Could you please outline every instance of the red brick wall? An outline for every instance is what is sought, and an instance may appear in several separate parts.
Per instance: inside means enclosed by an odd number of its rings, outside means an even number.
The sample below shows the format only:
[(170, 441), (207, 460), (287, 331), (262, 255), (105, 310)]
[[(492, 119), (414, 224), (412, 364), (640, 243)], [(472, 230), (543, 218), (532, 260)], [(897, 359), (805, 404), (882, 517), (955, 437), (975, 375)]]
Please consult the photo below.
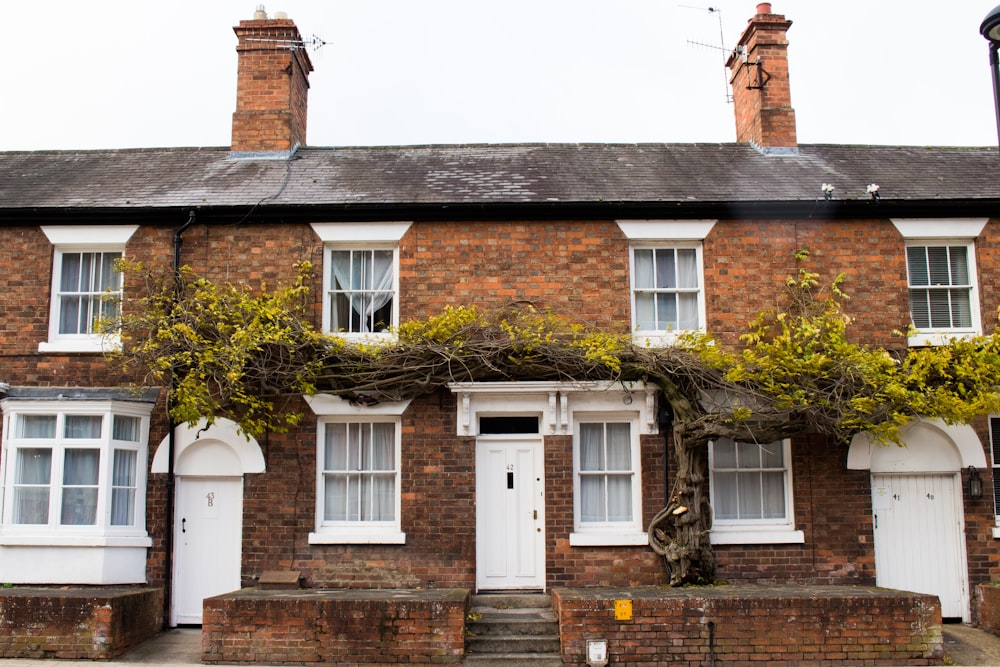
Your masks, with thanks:
[(162, 627), (163, 590), (158, 588), (65, 588), (16, 587), (0, 589), (0, 658), (18, 658), (88, 660), (106, 660), (118, 656), (159, 632)]
[(288, 593), (245, 591), (206, 599), (202, 635), (202, 662), (209, 664), (258, 663), (273, 665), (320, 663), (325, 664), (457, 664), (463, 661), (468, 592), (463, 590), (422, 592), (385, 591), (308, 593), (301, 591)]
[[(669, 664), (684, 667), (701, 667), (707, 664), (744, 665), (754, 664), (781, 665), (939, 665), (943, 652), (940, 609), (937, 597), (896, 591), (847, 588), (812, 588), (722, 586), (690, 589), (637, 588), (621, 592), (591, 589), (554, 589), (552, 602), (560, 619), (561, 649), (564, 663), (582, 664), (586, 661), (587, 639), (607, 639), (610, 664)], [(615, 597), (632, 602), (631, 619), (616, 620)]]
[[(268, 472), (245, 477), (244, 582), (269, 569), (301, 569), (310, 586), (473, 586), (475, 570), (474, 439), (455, 436), (455, 399), (447, 390), (416, 400), (403, 418), (402, 519), (408, 542), (403, 546), (308, 545), (308, 533), (314, 529), (316, 434), (312, 419), (291, 433), (262, 437)], [(598, 326), (626, 332), (629, 318), (628, 242), (613, 221), (530, 221), (416, 222), (401, 240), (401, 317), (426, 317), (449, 305), (475, 304), (486, 310), (525, 299)], [(855, 319), (851, 335), (878, 345), (897, 347), (903, 343), (889, 333), (908, 321), (903, 240), (888, 220), (861, 221), (787, 220), (720, 221), (704, 243), (708, 329), (731, 344), (759, 310), (773, 306), (779, 284), (798, 269), (792, 254), (804, 247), (812, 252), (806, 268), (819, 272), (824, 283), (845, 272), (846, 310)], [(796, 523), (806, 536), (806, 544), (765, 547), (719, 546), (719, 575), (728, 580), (873, 583), (868, 472), (845, 470), (846, 448), (814, 439), (798, 439), (793, 446)], [(0, 271), (0, 348), (1, 380), (16, 386), (116, 385), (125, 380), (110, 371), (100, 354), (39, 355), (38, 343), (47, 337), (52, 248), (37, 227), (4, 227), (0, 240), (26, 271)], [(296, 260), (309, 259), (317, 265), (312, 307), (320, 323), (322, 243), (306, 224), (198, 225), (185, 232), (181, 260), (214, 280), (288, 283)], [(569, 547), (572, 526), (571, 438), (550, 435), (546, 439), (548, 573), (551, 586), (652, 584), (663, 582), (662, 564), (646, 547)], [(1000, 577), (1000, 562), (991, 533), (992, 509), (988, 499), (965, 502), (971, 583)], [(990, 325), (1000, 300), (1000, 232), (990, 225), (976, 244), (985, 324)], [(153, 474), (149, 480), (147, 526), (155, 543), (149, 554), (149, 584), (165, 582), (165, 476)], [(642, 436), (643, 512), (648, 521), (666, 495), (661, 436)], [(166, 273), (171, 269), (173, 227), (142, 227), (127, 245), (126, 254)], [(150, 435), (151, 455), (167, 431), (161, 396)], [(297, 398), (292, 405), (310, 414)]]

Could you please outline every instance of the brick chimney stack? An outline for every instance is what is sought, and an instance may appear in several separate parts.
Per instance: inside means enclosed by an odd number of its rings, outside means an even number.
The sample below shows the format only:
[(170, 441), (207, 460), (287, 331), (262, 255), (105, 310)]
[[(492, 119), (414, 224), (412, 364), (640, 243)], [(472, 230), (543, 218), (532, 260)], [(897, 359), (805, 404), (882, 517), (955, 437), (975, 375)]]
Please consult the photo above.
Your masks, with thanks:
[(274, 18), (269, 18), (260, 5), (252, 20), (243, 20), (236, 26), (238, 61), (237, 102), (233, 116), (231, 152), (239, 157), (287, 157), (306, 142), (307, 99), (309, 86), (308, 77), (313, 68), (295, 23), (280, 13)]
[(749, 22), (728, 62), (734, 103), (737, 134), (737, 142), (750, 142), (766, 153), (795, 153), (797, 149), (795, 114), (791, 104), (788, 67), (786, 30), (793, 24), (782, 15), (773, 13), (769, 1), (757, 4), (757, 13)]

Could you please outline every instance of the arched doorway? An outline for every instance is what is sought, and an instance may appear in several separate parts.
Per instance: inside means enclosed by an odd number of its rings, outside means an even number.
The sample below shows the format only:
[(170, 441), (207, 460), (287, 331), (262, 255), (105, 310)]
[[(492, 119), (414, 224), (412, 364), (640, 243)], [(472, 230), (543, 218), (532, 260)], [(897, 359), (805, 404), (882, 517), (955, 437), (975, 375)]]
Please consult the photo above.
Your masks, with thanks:
[(983, 468), (986, 464), (982, 445), (972, 428), (966, 425), (949, 425), (935, 421), (917, 421), (904, 428), (900, 435), (905, 447), (878, 444), (864, 434), (857, 436), (852, 443), (848, 458), (848, 469), (870, 469), (876, 580), (877, 586), (937, 595), (940, 599), (943, 617), (970, 620), (970, 609), (961, 474), (961, 470), (970, 465)]
[[(264, 471), (265, 465), (262, 451), (254, 439), (247, 440), (229, 420), (219, 420), (211, 426), (176, 426), (174, 448), (175, 496), (170, 625), (201, 624), (203, 599), (238, 589), (241, 581), (243, 474)], [(167, 442), (165, 438), (154, 457), (152, 472), (167, 472)]]

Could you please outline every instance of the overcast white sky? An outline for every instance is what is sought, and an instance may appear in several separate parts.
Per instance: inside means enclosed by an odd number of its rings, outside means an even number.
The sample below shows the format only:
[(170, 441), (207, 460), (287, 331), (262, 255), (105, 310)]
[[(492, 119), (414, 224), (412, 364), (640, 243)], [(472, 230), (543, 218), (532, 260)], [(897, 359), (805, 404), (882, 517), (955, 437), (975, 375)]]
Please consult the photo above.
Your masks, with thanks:
[[(285, 11), (307, 39), (315, 34), (328, 43), (313, 53), (307, 143), (317, 146), (538, 142), (727, 142), (736, 139), (731, 105), (727, 103), (722, 49), (690, 43), (720, 45), (720, 15), (726, 48), (731, 48), (757, 6), (753, 0), (266, 0), (266, 12)], [(65, 149), (228, 145), (235, 100), (236, 65), (234, 24), (251, 17), (259, 0), (28, 0), (4, 3), (0, 29), (0, 150)], [(795, 22), (789, 31), (792, 102), (797, 114), (799, 143), (943, 145), (997, 145), (997, 131), (986, 41), (978, 34), (979, 24), (997, 0), (773, 0), (773, 11)]]

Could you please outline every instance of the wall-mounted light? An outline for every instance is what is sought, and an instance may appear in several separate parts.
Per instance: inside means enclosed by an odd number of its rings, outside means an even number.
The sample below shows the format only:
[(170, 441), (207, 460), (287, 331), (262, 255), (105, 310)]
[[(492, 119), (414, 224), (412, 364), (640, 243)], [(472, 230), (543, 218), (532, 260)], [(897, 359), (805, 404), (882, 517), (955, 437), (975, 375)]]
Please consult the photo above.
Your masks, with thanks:
[(970, 465), (967, 469), (969, 473), (969, 498), (978, 499), (983, 496), (983, 483), (980, 475), (977, 469)]
[(873, 183), (868, 185), (866, 191), (870, 196), (873, 201), (876, 202), (881, 198), (879, 193), (880, 187), (878, 184)]
[(832, 199), (835, 188), (832, 184), (826, 183), (821, 184), (821, 190), (823, 193), (826, 200), (830, 200)]

